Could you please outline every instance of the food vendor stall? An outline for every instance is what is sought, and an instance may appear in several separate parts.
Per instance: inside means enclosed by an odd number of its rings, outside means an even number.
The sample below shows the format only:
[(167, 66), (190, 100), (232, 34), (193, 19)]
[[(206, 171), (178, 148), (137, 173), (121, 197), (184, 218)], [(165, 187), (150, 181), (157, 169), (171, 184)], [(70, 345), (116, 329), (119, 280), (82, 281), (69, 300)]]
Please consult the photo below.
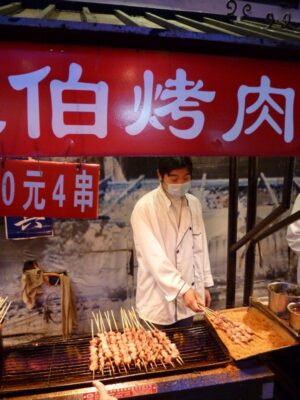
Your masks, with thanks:
[[(31, 170), (12, 168), (19, 162), (10, 158), (35, 158), (37, 172), (43, 170), (42, 158), (49, 157), (160, 156), (168, 155), (213, 156), (230, 156), (230, 200), (228, 226), (227, 307), (233, 307), (235, 302), (236, 251), (246, 243), (250, 243), (247, 251), (244, 302), (247, 307), (253, 282), (255, 244), (267, 231), (268, 226), (289, 208), (294, 157), (300, 155), (299, 132), (300, 118), (297, 112), (299, 85), (299, 33), (291, 25), (284, 28), (269, 23), (265, 26), (248, 18), (237, 22), (233, 15), (220, 17), (198, 13), (176, 13), (139, 8), (102, 6), (93, 3), (63, 2), (56, 6), (47, 2), (40, 8), (20, 3), (8, 3), (0, 9), (0, 54), (5, 63), (1, 63), (0, 121), (1, 181), (2, 186), (0, 209), (3, 216), (25, 215), (29, 217), (45, 209), (44, 216), (65, 217), (63, 211), (72, 209), (72, 204), (66, 207), (62, 173), (58, 173), (47, 198), (49, 202), (44, 208), (39, 200), (20, 209), (20, 205), (27, 200), (14, 195), (23, 184), (18, 183), (21, 176), (32, 178), (30, 187), (41, 187), (32, 182), (42, 174), (34, 175)], [(159, 366), (153, 370), (133, 368), (93, 376), (89, 370), (89, 338), (81, 337), (66, 340), (50, 339), (1, 350), (2, 362), (1, 391), (6, 398), (55, 398), (94, 399), (96, 395), (91, 383), (94, 377), (103, 381), (109, 391), (119, 397), (155, 397), (164, 399), (178, 397), (180, 392), (187, 398), (233, 398), (270, 399), (274, 397), (275, 375), (266, 363), (253, 356), (274, 350), (289, 348), (298, 349), (298, 338), (264, 314), (259, 315), (271, 326), (266, 328), (266, 336), (273, 332), (283, 340), (278, 343), (261, 343), (243, 354), (226, 345), (209, 320), (203, 320), (193, 328), (167, 332), (180, 351), (184, 363), (169, 367)], [(282, 204), (259, 225), (255, 226), (256, 156), (287, 157)], [(247, 233), (238, 243), (236, 234), (238, 157), (249, 157), (249, 181)], [(72, 218), (80, 218), (85, 202), (73, 203)], [(102, 18), (111, 21), (119, 20), (120, 24), (100, 22)], [(42, 182), (49, 186), (52, 179), (48, 178)], [(83, 162), (76, 169), (85, 171)], [(65, 18), (68, 9), (73, 18)]]

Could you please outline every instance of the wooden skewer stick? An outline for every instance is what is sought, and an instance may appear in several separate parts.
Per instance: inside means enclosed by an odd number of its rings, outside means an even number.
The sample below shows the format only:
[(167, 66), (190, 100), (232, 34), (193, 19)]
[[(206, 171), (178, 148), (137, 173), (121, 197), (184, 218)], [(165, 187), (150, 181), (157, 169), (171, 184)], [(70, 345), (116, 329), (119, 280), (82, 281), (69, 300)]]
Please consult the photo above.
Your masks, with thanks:
[(0, 310), (2, 308), (2, 304), (3, 306), (8, 298), (8, 296), (4, 297), (6, 298), (1, 298), (0, 301)]
[(121, 308), (121, 318), (123, 331), (124, 331), (126, 327), (126, 323), (124, 317), (124, 310), (125, 309)]
[(167, 370), (167, 368), (163, 361), (161, 360), (160, 360), (165, 370), (166, 368)]
[(261, 340), (266, 340), (262, 337), (264, 336), (262, 336), (257, 333), (253, 331), (253, 335), (254, 335), (260, 339)]
[(183, 365), (184, 363), (184, 362), (180, 355), (176, 358), (180, 360)]
[(215, 311), (209, 308), (202, 305), (203, 304), (198, 303), (198, 305), (204, 312), (206, 314), (209, 316), (215, 316), (217, 315)]
[(147, 321), (147, 325), (151, 326), (150, 327), (150, 330), (157, 330), (156, 326), (151, 322), (149, 321)]
[(124, 327), (125, 329), (129, 328), (129, 326), (127, 316), (126, 311), (127, 310), (123, 309), (123, 313)]
[(120, 312), (121, 316), (121, 320), (123, 332), (125, 331), (125, 325), (123, 315), (123, 310), (121, 307)]
[(137, 330), (139, 327), (139, 325), (134, 316), (132, 313), (133, 312), (128, 311), (130, 319), (131, 319), (133, 325)]
[(135, 362), (135, 367), (138, 367), (141, 372), (141, 369), (140, 362), (136, 363)]
[(91, 331), (92, 339), (94, 339), (94, 334), (93, 323), (93, 319), (91, 319)]
[(126, 310), (124, 310), (124, 314), (126, 321), (127, 325), (127, 328), (132, 328), (132, 325), (129, 318)]
[(136, 328), (136, 324), (132, 316), (130, 311), (128, 311), (128, 315), (130, 323), (133, 328)]
[(130, 321), (127, 313), (125, 309), (124, 311), (124, 315), (126, 320), (127, 326), (127, 328), (132, 328), (132, 325)]
[(110, 331), (112, 331), (112, 328), (110, 320), (109, 313), (108, 312), (104, 312), (104, 316), (106, 317), (107, 323)]
[(127, 370), (124, 362), (122, 362), (124, 368), (125, 370), (126, 375), (128, 372)]
[(106, 330), (102, 315), (100, 309), (99, 311), (99, 315), (100, 321), (101, 331), (103, 334)]
[(100, 329), (100, 320), (99, 313), (94, 314), (96, 315), (97, 327), (99, 331)]
[(115, 369), (114, 368), (112, 359), (110, 359), (111, 363), (111, 367), (113, 372), (114, 375), (115, 373)]
[(137, 329), (136, 328), (136, 324), (134, 319), (133, 318), (132, 314), (130, 310), (127, 311), (128, 318), (131, 328)]
[(153, 331), (155, 329), (150, 325), (149, 321), (145, 320), (143, 320), (145, 324), (146, 324), (150, 331)]
[(1, 321), (0, 319), (0, 324), (2, 323), (5, 317), (6, 313), (7, 313), (9, 308), (11, 304), (11, 300), (6, 306), (4, 309), (4, 310), (2, 314)]
[(121, 311), (122, 317), (122, 322), (123, 332), (125, 330), (126, 326), (126, 322), (124, 314), (124, 310), (122, 307)]
[(92, 315), (96, 324), (98, 331), (100, 331), (100, 328), (97, 317), (93, 311), (92, 310)]
[(116, 331), (118, 331), (118, 327), (114, 316), (113, 310), (111, 310), (111, 313), (112, 317), (115, 327)]
[(2, 308), (0, 312), (0, 313), (4, 314), (10, 305), (11, 303), (11, 301), (9, 302), (6, 303), (6, 302), (3, 303)]
[(153, 330), (157, 330), (156, 326), (151, 322), (149, 322), (153, 329)]
[(147, 373), (148, 371), (147, 370), (147, 366), (144, 359), (142, 359), (142, 362), (146, 371)]
[(141, 324), (134, 308), (132, 307), (131, 306), (132, 312), (132, 313), (136, 322), (138, 326), (138, 329), (143, 328), (142, 324)]

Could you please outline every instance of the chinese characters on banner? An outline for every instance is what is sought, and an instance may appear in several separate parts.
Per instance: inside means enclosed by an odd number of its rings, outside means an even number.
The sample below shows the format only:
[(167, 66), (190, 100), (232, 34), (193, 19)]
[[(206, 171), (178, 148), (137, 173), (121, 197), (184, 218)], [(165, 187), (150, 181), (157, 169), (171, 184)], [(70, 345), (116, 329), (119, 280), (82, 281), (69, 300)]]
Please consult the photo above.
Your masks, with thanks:
[(0, 47), (1, 58), (7, 61), (0, 64), (0, 151), (2, 156), (127, 155), (166, 155), (170, 154), (201, 155), (285, 155), (294, 156), (300, 154), (300, 99), (299, 62), (284, 62), (276, 60), (253, 59), (195, 54), (125, 49), (116, 49), (69, 45), (59, 45), (47, 46), (36, 43), (11, 43), (1, 42)]
[(51, 218), (43, 217), (5, 217), (5, 234), (7, 239), (24, 239), (46, 237), (53, 236), (53, 222)]
[(33, 217), (37, 217), (35, 221), (42, 216), (60, 218), (98, 218), (98, 194), (100, 166), (95, 164), (85, 164), (65, 163), (25, 160), (5, 160), (0, 169), (0, 215), (5, 216), (16, 216), (31, 217), (23, 220), (25, 224), (32, 222)]

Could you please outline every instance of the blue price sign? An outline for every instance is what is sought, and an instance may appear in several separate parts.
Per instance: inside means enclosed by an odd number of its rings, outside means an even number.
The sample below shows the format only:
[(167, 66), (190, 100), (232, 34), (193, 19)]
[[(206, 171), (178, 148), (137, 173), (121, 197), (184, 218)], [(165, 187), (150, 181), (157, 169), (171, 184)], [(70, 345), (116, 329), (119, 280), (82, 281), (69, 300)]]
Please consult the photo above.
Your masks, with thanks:
[(42, 237), (49, 236), (53, 236), (53, 223), (52, 218), (40, 217), (5, 217), (5, 225), (6, 239), (25, 239)]

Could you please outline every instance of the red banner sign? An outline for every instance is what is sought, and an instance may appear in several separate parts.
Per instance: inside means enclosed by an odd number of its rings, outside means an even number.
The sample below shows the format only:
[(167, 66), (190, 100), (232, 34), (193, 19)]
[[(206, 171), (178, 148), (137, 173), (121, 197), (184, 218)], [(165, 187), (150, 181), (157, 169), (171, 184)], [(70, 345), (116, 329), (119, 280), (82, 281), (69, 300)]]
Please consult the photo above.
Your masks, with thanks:
[(24, 160), (4, 160), (0, 169), (0, 215), (5, 216), (43, 216), (61, 218), (98, 218), (98, 210), (99, 165), (93, 164), (78, 164), (51, 162)]
[(293, 62), (183, 53), (88, 47), (69, 45), (2, 42), (0, 46), (1, 60), (6, 60), (0, 64), (0, 156), (126, 155), (286, 155), (295, 156), (300, 155), (300, 98), (299, 62)]

